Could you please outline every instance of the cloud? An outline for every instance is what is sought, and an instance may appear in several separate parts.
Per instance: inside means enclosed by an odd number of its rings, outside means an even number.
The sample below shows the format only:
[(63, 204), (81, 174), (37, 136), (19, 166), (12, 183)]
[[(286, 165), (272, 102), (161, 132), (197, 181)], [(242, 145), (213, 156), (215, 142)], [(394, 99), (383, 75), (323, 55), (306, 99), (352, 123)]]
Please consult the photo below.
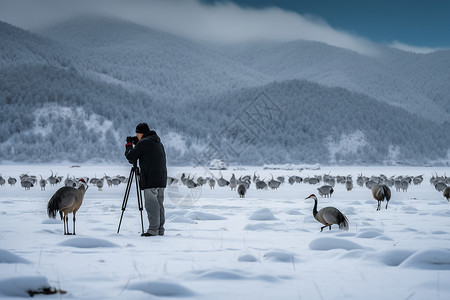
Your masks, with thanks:
[(25, 28), (30, 29), (46, 26), (83, 13), (101, 13), (116, 16), (143, 25), (188, 38), (215, 42), (228, 43), (262, 40), (269, 41), (282, 41), (307, 40), (323, 42), (335, 46), (352, 50), (362, 54), (375, 54), (375, 48), (372, 43), (365, 39), (333, 28), (320, 18), (301, 15), (295, 12), (283, 10), (277, 7), (270, 7), (261, 9), (251, 8), (244, 8), (230, 2), (220, 2), (213, 4), (201, 3), (197, 0), (80, 0), (76, 1), (58, 0), (0, 0), (0, 20)]
[(443, 50), (444, 49), (440, 48), (420, 47), (408, 45), (397, 41), (395, 41), (389, 45), (391, 47), (400, 50), (414, 53), (421, 54), (426, 54), (441, 50)]

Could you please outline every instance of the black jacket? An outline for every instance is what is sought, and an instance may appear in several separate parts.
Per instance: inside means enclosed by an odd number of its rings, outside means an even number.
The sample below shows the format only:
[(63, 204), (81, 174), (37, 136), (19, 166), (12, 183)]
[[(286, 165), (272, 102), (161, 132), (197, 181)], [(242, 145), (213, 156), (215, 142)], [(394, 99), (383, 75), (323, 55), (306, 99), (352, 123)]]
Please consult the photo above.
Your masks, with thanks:
[(164, 147), (155, 131), (152, 130), (148, 133), (144, 134), (141, 140), (136, 144), (134, 148), (131, 145), (126, 147), (125, 155), (129, 162), (133, 163), (139, 160), (140, 174), (140, 180), (139, 184), (141, 189), (156, 188), (165, 188), (167, 183), (167, 178), (166, 157)]

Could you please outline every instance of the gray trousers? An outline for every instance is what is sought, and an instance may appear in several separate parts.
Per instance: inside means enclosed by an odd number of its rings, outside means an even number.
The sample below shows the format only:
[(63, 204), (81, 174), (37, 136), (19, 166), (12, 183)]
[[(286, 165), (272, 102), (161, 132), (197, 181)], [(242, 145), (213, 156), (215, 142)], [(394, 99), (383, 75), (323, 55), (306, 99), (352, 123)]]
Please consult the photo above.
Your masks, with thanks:
[(145, 201), (144, 205), (147, 212), (148, 219), (149, 223), (149, 227), (147, 233), (154, 235), (164, 235), (165, 211), (163, 203), (164, 201), (164, 188), (150, 188), (148, 189), (144, 189), (144, 197)]

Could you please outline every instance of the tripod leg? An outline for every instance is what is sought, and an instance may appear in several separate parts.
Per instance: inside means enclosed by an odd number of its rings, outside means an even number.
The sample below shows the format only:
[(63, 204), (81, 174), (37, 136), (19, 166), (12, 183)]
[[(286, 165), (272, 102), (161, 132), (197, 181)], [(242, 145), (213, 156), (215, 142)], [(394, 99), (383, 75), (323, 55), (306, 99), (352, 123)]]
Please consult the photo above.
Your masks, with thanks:
[(119, 233), (122, 220), (126, 207), (128, 200), (129, 194), (130, 192), (133, 179), (133, 176), (135, 172), (134, 168), (131, 168), (130, 174), (127, 185), (125, 193), (124, 198), (122, 205), (122, 211), (118, 228), (117, 233)]
[(136, 181), (137, 195), (138, 205), (140, 212), (141, 222), (142, 234), (144, 233), (143, 216), (143, 203), (141, 190), (139, 184), (139, 171), (137, 171), (136, 173), (135, 171)]

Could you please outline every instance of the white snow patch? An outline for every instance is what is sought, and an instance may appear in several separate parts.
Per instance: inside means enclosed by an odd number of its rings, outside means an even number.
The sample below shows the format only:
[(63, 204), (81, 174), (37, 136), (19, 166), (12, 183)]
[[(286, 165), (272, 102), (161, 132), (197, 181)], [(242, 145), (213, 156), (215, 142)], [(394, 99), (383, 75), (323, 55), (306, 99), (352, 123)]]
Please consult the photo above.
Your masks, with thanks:
[[(54, 287), (68, 292), (71, 299), (177, 299), (188, 297), (199, 299), (281, 299), (320, 298), (311, 283), (320, 282), (321, 295), (344, 295), (348, 298), (374, 300), (389, 294), (391, 299), (402, 299), (413, 293), (412, 298), (423, 299), (435, 298), (450, 299), (450, 290), (446, 285), (450, 280), (450, 252), (447, 246), (450, 235), (450, 206), (443, 196), (427, 183), (433, 174), (448, 174), (448, 168), (406, 167), (321, 166), (319, 170), (270, 170), (274, 177), (280, 176), (351, 175), (355, 178), (361, 173), (366, 176), (379, 175), (424, 175), (424, 184), (417, 186), (411, 185), (407, 193), (392, 191), (392, 206), (376, 213), (370, 192), (364, 187), (356, 186), (348, 192), (343, 185), (337, 183), (332, 198), (322, 198), (319, 207), (336, 206), (347, 215), (351, 229), (347, 232), (339, 231), (336, 226), (320, 232), (320, 224), (312, 217), (313, 202), (303, 200), (316, 189), (308, 184), (284, 184), (277, 190), (257, 190), (253, 184), (248, 191), (252, 196), (241, 200), (229, 187), (211, 189), (203, 187), (201, 196), (189, 209), (166, 201), (166, 220), (164, 237), (141, 238), (141, 223), (135, 192), (131, 192), (120, 233), (116, 233), (126, 186), (105, 187), (100, 191), (94, 187), (87, 190), (83, 203), (77, 214), (77, 236), (64, 236), (62, 222), (47, 222), (46, 203), (60, 186), (48, 186), (46, 192), (34, 187), (26, 191), (18, 185), (1, 187), (0, 229), (0, 271), (0, 298), (27, 297), (26, 291), (47, 286), (47, 281)], [(89, 165), (72, 168), (64, 163), (53, 165), (0, 165), (0, 173), (5, 177), (17, 177), (23, 173), (48, 177), (51, 170), (55, 173), (78, 177), (93, 177), (97, 174), (129, 175), (129, 166)], [(230, 178), (232, 173), (238, 176), (268, 173), (262, 167), (241, 166), (232, 170), (220, 171), (225, 178)], [(169, 167), (169, 174), (198, 174), (198, 167)], [(377, 277), (381, 274), (390, 274), (380, 290), (380, 284), (367, 284), (368, 278)], [(269, 216), (256, 221), (250, 221), (248, 216), (264, 207)], [(36, 295), (35, 299), (62, 297)], [(144, 228), (149, 224), (144, 210)], [(20, 263), (21, 259), (28, 260), (28, 264)], [(364, 270), (366, 276), (361, 276), (359, 270)]]
[(450, 270), (450, 250), (446, 249), (427, 249), (425, 250), (419, 251), (406, 259), (401, 265), (403, 267), (417, 268), (421, 269), (434, 270)]
[(266, 208), (261, 208), (263, 209), (260, 209), (250, 215), (249, 220), (258, 220), (263, 221), (274, 220), (278, 220), (274, 215), (270, 209)]
[(326, 140), (328, 147), (329, 152), (331, 159), (331, 161), (336, 162), (336, 155), (343, 154), (347, 155), (350, 154), (355, 153), (361, 148), (368, 144), (365, 134), (361, 130), (357, 130), (352, 133), (347, 134), (343, 134), (338, 141), (335, 141), (333, 137), (329, 136)]
[(290, 252), (277, 250), (272, 251), (268, 252), (264, 255), (264, 257), (265, 259), (273, 261), (280, 262), (291, 263), (297, 261), (296, 256), (295, 254)]
[(188, 213), (184, 216), (193, 220), (225, 220), (226, 218), (221, 216), (209, 213), (198, 211), (195, 211)]
[(27, 260), (9, 251), (4, 249), (0, 249), (0, 264), (3, 263), (14, 264), (19, 263), (28, 264), (31, 263)]
[(76, 238), (70, 238), (58, 244), (61, 246), (65, 246), (79, 248), (97, 248), (102, 247), (106, 248), (119, 247), (118, 245), (109, 241), (103, 239), (87, 237), (80, 237)]
[(162, 297), (190, 297), (195, 295), (195, 293), (187, 288), (177, 283), (169, 282), (165, 280), (164, 281), (143, 281), (135, 283), (130, 284), (127, 288), (131, 290), (138, 290), (153, 296)]
[(338, 249), (353, 250), (360, 249), (363, 247), (358, 244), (349, 240), (339, 238), (329, 237), (322, 237), (314, 240), (309, 245), (310, 249), (315, 250), (329, 250)]
[(28, 291), (35, 291), (49, 286), (47, 278), (43, 276), (26, 276), (22, 277), (14, 277), (0, 281), (0, 293), (7, 296), (18, 297), (30, 298)]
[(240, 256), (239, 255), (238, 261), (243, 262), (257, 262), (258, 260), (254, 255), (250, 254), (244, 254)]

